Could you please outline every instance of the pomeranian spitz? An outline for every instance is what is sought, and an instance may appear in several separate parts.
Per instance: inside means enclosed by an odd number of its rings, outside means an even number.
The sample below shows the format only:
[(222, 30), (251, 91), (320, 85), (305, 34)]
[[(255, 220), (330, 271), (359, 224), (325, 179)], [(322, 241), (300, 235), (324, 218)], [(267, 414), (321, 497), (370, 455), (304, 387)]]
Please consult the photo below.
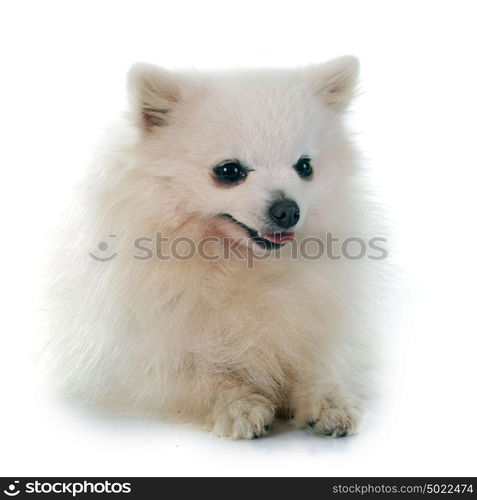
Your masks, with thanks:
[(54, 260), (51, 325), (56, 380), (69, 394), (106, 407), (197, 424), (219, 436), (247, 439), (266, 435), (276, 418), (288, 418), (298, 429), (307, 427), (320, 436), (342, 437), (356, 432), (369, 394), (376, 309), (381, 277), (380, 264), (384, 253), (379, 212), (371, 201), (360, 163), (345, 122), (347, 108), (355, 92), (359, 66), (356, 57), (346, 56), (323, 63), (290, 70), (260, 69), (220, 72), (170, 71), (142, 63), (132, 67), (128, 79), (129, 109), (120, 123), (109, 133), (73, 202)]

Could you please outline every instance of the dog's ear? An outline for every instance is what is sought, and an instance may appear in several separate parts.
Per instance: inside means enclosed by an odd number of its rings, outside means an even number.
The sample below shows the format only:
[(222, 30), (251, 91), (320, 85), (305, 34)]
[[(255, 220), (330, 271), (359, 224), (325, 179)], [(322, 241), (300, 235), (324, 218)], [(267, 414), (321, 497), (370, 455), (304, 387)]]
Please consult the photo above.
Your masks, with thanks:
[(133, 113), (136, 120), (143, 129), (147, 130), (168, 125), (172, 111), (177, 106), (180, 101), (182, 96), (181, 83), (181, 78), (170, 71), (145, 63), (136, 63), (130, 69), (128, 75), (128, 83), (129, 97)]
[(334, 110), (339, 111), (344, 110), (354, 96), (359, 74), (359, 61), (355, 56), (347, 55), (330, 60), (318, 65), (314, 65), (308, 69), (312, 82), (314, 88), (324, 103)]

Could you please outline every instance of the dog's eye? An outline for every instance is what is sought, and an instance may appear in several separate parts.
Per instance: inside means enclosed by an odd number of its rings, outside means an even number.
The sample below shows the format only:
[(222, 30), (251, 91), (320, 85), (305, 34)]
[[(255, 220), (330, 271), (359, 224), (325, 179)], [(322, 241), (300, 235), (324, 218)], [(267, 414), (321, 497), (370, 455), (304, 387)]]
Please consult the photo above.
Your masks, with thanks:
[(298, 161), (294, 166), (295, 169), (298, 174), (301, 178), (309, 178), (313, 172), (313, 169), (310, 162), (311, 162), (310, 158), (306, 157), (301, 157)]
[(214, 174), (221, 183), (226, 184), (234, 184), (245, 178), (248, 174), (248, 170), (242, 165), (236, 161), (231, 161), (222, 164), (213, 168)]

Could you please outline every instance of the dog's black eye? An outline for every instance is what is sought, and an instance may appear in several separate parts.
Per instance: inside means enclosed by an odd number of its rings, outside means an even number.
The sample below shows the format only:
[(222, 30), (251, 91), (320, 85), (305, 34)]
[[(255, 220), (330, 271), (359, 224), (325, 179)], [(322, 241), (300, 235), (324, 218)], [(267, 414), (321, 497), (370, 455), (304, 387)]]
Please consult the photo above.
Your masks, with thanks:
[(247, 169), (237, 161), (232, 161), (221, 164), (212, 169), (216, 177), (221, 183), (226, 184), (233, 184), (237, 183), (246, 177), (248, 173)]
[(294, 166), (295, 169), (298, 174), (301, 178), (309, 178), (313, 172), (313, 169), (310, 162), (311, 162), (310, 158), (306, 157), (301, 157), (298, 161)]

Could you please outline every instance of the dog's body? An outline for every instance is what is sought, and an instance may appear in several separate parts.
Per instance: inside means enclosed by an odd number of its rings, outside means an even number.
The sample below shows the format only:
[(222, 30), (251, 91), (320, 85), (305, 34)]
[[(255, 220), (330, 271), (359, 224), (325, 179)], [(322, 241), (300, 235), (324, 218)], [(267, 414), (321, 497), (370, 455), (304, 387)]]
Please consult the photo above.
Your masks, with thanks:
[[(298, 256), (289, 241), (295, 237), (298, 244), (309, 235), (326, 241), (328, 232), (339, 238), (358, 237), (366, 241), (381, 234), (373, 216), (355, 154), (342, 122), (344, 112), (353, 92), (357, 73), (356, 59), (348, 57), (296, 71), (255, 71), (225, 74), (177, 74), (141, 65), (131, 70), (130, 85), (132, 112), (106, 146), (83, 187), (56, 260), (58, 278), (55, 282), (54, 343), (62, 367), (57, 376), (74, 393), (127, 410), (159, 413), (165, 417), (198, 423), (220, 435), (244, 439), (264, 434), (276, 415), (290, 416), (299, 428), (309, 424), (317, 434), (340, 436), (355, 431), (366, 395), (371, 357), (371, 306), (379, 277), (375, 260)], [(202, 255), (167, 259), (179, 237), (189, 245), (209, 239)], [(152, 257), (145, 247), (152, 250), (157, 233), (168, 239)], [(238, 246), (244, 258), (226, 251), (243, 239)], [(97, 245), (108, 241), (108, 255), (102, 255)], [(263, 251), (250, 263), (258, 249)]]

